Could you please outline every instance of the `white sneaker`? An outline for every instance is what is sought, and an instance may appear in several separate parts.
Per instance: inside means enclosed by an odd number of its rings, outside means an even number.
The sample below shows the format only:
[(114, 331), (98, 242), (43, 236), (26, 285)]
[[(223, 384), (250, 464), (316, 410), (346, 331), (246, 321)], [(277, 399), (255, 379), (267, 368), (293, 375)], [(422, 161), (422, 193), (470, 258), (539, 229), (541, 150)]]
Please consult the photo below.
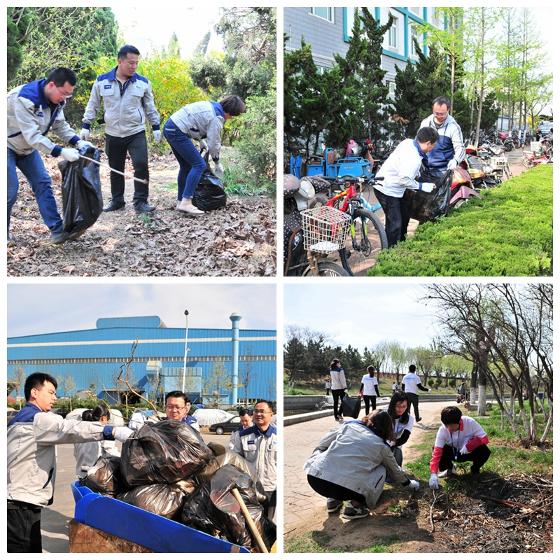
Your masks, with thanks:
[(451, 475), (453, 475), (457, 474), (456, 466), (454, 464), (453, 467), (450, 469), (445, 470), (438, 473), (438, 478), (445, 478)]
[(184, 199), (182, 200), (181, 200), (177, 207), (178, 210), (192, 215), (201, 215), (205, 212), (199, 209), (191, 203), (187, 203)]

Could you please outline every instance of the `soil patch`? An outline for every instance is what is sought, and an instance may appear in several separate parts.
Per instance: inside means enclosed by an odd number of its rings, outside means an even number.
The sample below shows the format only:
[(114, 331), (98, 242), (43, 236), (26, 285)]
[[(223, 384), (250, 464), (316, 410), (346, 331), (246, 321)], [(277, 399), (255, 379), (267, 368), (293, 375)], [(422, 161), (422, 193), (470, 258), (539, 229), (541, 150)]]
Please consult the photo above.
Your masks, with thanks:
[[(225, 208), (196, 217), (190, 217), (176, 210), (176, 188), (171, 183), (176, 180), (177, 164), (171, 156), (151, 157), (150, 166), (150, 203), (157, 207), (153, 215), (137, 216), (132, 208), (133, 183), (127, 180), (125, 194), (127, 206), (120, 211), (102, 214), (97, 222), (78, 240), (55, 246), (50, 243), (48, 230), (43, 223), (31, 190), (24, 178), (20, 176), (20, 189), (18, 199), (12, 211), (11, 232), (16, 244), (8, 247), (7, 271), (11, 276), (274, 276), (276, 271), (276, 223), (275, 200), (265, 196), (228, 196), (228, 203)], [(60, 211), (61, 195), (60, 191), (61, 177), (54, 159), (46, 157), (47, 168), (53, 179), (53, 188)], [(109, 172), (102, 167), (101, 178), (105, 205), (110, 199)], [(132, 173), (132, 169), (128, 164), (126, 171)]]

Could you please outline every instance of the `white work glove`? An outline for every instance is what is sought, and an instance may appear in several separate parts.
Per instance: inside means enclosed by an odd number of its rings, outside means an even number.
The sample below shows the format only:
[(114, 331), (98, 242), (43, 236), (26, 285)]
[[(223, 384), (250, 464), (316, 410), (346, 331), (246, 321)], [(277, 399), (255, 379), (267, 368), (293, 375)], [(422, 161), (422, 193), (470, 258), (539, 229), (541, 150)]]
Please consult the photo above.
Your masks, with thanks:
[(431, 392), (433, 390), (430, 388), (428, 388), (428, 392)]
[(73, 148), (63, 148), (60, 155), (67, 161), (71, 162), (75, 162), (79, 159), (80, 155), (77, 149)]
[(156, 143), (160, 143), (162, 138), (162, 135), (161, 130), (153, 130), (153, 134), (154, 140)]
[(437, 473), (432, 473), (429, 480), (429, 485), (430, 489), (435, 490), (437, 490), (439, 487), (439, 483)]
[(221, 179), (223, 179), (224, 173), (222, 166), (218, 163), (220, 162), (216, 162), (214, 165), (214, 175)]
[(452, 170), (456, 168), (458, 164), (457, 161), (458, 160), (452, 159), (448, 162), (447, 166), (447, 170)]
[(134, 432), (134, 431), (127, 427), (114, 427), (113, 430), (113, 436), (117, 441), (121, 442), (125, 442)]
[(435, 187), (435, 184), (433, 183), (419, 183), (419, 189), (420, 191), (429, 193), (433, 191)]
[(82, 128), (79, 135), (81, 140), (89, 140), (89, 139), (91, 132), (89, 129), (83, 128)]
[(207, 140), (201, 139), (199, 140), (199, 144), (201, 152), (203, 151), (207, 151), (208, 149), (208, 145), (206, 141)]
[(469, 452), (467, 448), (467, 444), (465, 444), (461, 449), (459, 452), (461, 455), (465, 455), (469, 453)]
[(419, 490), (420, 484), (419, 482), (415, 480), (411, 480), (409, 486), (408, 486), (410, 490), (415, 491)]
[(83, 148), (95, 148), (95, 146), (90, 142), (86, 140), (80, 140), (76, 143), (76, 147), (79, 151), (80, 150)]

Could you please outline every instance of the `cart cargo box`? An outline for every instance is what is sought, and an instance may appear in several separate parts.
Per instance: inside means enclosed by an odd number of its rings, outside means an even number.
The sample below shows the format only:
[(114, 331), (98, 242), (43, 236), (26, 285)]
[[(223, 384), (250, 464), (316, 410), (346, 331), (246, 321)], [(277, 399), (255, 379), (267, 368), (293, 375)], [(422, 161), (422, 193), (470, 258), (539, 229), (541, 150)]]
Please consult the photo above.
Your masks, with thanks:
[(223, 553), (250, 552), (246, 548), (212, 536), (184, 525), (110, 497), (95, 493), (75, 481), (71, 486), (76, 505), (74, 518), (76, 522), (80, 523), (146, 548), (154, 552), (176, 553), (180, 552)]

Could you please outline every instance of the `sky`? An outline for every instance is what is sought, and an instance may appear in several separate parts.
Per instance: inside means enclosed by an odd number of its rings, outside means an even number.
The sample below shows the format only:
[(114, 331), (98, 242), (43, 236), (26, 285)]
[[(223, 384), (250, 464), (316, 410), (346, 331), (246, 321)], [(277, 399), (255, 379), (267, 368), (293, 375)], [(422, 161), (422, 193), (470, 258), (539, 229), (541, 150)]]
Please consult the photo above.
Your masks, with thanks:
[[(154, 3), (139, 3), (132, 5), (127, 3), (110, 5), (118, 23), (120, 32), (124, 41), (137, 47), (143, 55), (167, 46), (174, 31), (178, 37), (182, 58), (190, 58), (194, 50), (208, 31), (213, 30), (214, 25), (218, 22), (220, 8), (208, 2), (204, 7), (193, 7), (172, 3), (166, 4), (166, 10), (154, 9)], [(218, 51), (222, 49), (221, 41), (214, 33), (210, 45), (210, 50)]]
[(397, 341), (406, 347), (428, 346), (437, 332), (430, 310), (425, 304), (418, 301), (425, 292), (421, 285), (417, 283), (396, 284), (362, 283), (355, 286), (348, 284), (324, 284), (304, 285), (300, 283), (285, 285), (284, 302), (284, 327), (291, 325), (302, 327), (330, 335), (332, 345), (340, 345), (344, 347), (349, 344), (361, 350), (365, 347), (371, 348), (380, 341)]
[(240, 329), (276, 329), (276, 296), (275, 286), (270, 284), (126, 284), (12, 284), (8, 285), (8, 311), (7, 336), (15, 336), (95, 328), (97, 318), (142, 315), (158, 315), (168, 327), (185, 327), (184, 309), (189, 309), (189, 328), (231, 328), (229, 317), (233, 311), (242, 315)]

